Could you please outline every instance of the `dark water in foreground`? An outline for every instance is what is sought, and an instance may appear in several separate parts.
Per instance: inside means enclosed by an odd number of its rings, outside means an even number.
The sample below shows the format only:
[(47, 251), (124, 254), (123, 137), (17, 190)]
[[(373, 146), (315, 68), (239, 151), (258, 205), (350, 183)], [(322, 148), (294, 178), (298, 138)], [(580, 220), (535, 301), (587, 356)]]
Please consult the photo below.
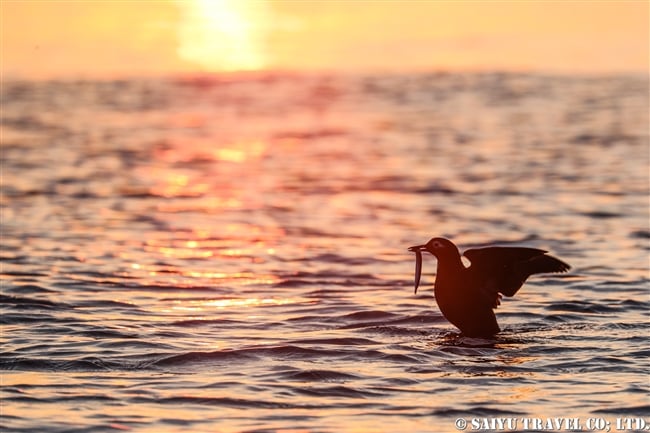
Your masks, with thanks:
[[(644, 417), (650, 421), (649, 360), (648, 81), (629, 77), (586, 78), (488, 74), (406, 76), (252, 76), (159, 81), (4, 83), (2, 88), (1, 421), (1, 431), (78, 432), (451, 432), (458, 417), (579, 417), (583, 428), (591, 417), (614, 423), (618, 417)], [(413, 296), (413, 257), (405, 249), (434, 235), (450, 237), (463, 249), (492, 243), (525, 245), (547, 249), (574, 266), (569, 274), (532, 278), (514, 299), (505, 299), (497, 314), (504, 332), (494, 340), (464, 339), (441, 317), (431, 293), (436, 260), (425, 256), (423, 287)]]

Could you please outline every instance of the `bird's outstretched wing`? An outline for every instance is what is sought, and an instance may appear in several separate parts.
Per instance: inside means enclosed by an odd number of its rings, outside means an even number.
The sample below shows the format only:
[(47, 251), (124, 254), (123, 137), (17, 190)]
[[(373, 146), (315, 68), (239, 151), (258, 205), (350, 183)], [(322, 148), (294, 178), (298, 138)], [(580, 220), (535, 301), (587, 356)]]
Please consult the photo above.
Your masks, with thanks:
[(519, 289), (530, 275), (541, 273), (567, 272), (571, 267), (557, 258), (547, 255), (545, 250), (520, 247), (487, 247), (467, 250), (464, 254), (471, 262), (470, 268), (474, 277), (477, 281), (483, 281), (487, 297), (495, 298), (495, 308), (498, 303), (498, 292), (508, 296), (513, 296)]
[(471, 261), (472, 266), (494, 268), (512, 263), (531, 259), (538, 256), (546, 254), (546, 250), (522, 247), (487, 247), (483, 248), (469, 249), (462, 254)]

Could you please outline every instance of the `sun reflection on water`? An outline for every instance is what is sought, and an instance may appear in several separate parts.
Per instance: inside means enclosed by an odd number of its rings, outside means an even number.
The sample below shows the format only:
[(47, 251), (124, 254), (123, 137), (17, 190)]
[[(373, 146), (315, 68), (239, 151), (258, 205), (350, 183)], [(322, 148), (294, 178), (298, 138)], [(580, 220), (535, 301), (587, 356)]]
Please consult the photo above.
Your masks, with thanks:
[(317, 301), (302, 297), (275, 298), (275, 297), (264, 298), (256, 297), (248, 298), (235, 298), (203, 299), (199, 300), (191, 299), (174, 300), (171, 309), (190, 312), (205, 311), (215, 309), (238, 308), (249, 308), (273, 306), (279, 306), (293, 304), (312, 304)]
[[(129, 266), (131, 270), (138, 272), (143, 272), (148, 278), (148, 285), (176, 285), (179, 289), (185, 287), (189, 288), (200, 285), (209, 285), (218, 281), (220, 285), (225, 284), (248, 285), (266, 285), (277, 284), (281, 279), (275, 275), (269, 274), (262, 274), (251, 272), (221, 272), (194, 268), (192, 269), (185, 269), (167, 265), (148, 265), (137, 263), (131, 263)], [(164, 280), (156, 280), (155, 277), (164, 278)], [(184, 280), (183, 278), (188, 278), (194, 281), (190, 281)], [(130, 276), (125, 271), (124, 276)], [(206, 280), (202, 282), (199, 280)]]
[[(240, 163), (253, 162), (259, 159), (265, 155), (270, 144), (265, 141), (259, 140), (239, 140), (215, 144), (214, 141), (196, 138), (181, 137), (168, 143), (165, 143), (155, 150), (155, 157), (161, 161), (169, 163), (182, 163), (195, 162), (199, 163), (224, 162)], [(170, 179), (176, 180), (173, 178), (182, 179), (182, 175), (170, 176)]]
[(232, 143), (226, 147), (222, 147), (213, 151), (212, 154), (218, 160), (240, 163), (259, 158), (264, 154), (268, 146), (267, 142), (255, 140), (256, 141), (245, 141)]

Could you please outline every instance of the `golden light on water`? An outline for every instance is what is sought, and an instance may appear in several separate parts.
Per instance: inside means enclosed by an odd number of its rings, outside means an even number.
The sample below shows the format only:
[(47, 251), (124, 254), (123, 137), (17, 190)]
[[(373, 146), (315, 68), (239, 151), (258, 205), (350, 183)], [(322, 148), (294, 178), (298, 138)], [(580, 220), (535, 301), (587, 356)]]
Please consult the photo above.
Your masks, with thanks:
[(204, 311), (214, 309), (222, 309), (236, 307), (259, 307), (309, 303), (316, 303), (314, 300), (301, 297), (277, 298), (268, 297), (266, 298), (252, 297), (250, 298), (230, 298), (216, 299), (198, 300), (188, 299), (174, 301), (174, 304), (171, 309), (176, 310), (196, 312), (197, 311)]
[(264, 154), (267, 149), (268, 145), (266, 142), (258, 140), (247, 141), (232, 143), (228, 146), (213, 150), (213, 155), (216, 160), (240, 163), (258, 159)]
[(264, 43), (266, 30), (263, 26), (268, 20), (269, 11), (267, 2), (252, 0), (195, 0), (191, 2), (182, 2), (184, 14), (179, 31), (179, 44), (178, 53), (181, 58), (199, 65), (208, 70), (234, 71), (263, 69), (267, 64), (266, 49)]
[[(168, 148), (156, 149), (155, 156), (162, 161), (167, 163), (190, 162), (199, 160), (203, 161), (241, 163), (253, 163), (259, 160), (267, 153), (270, 143), (262, 140), (242, 140), (220, 143), (217, 148), (212, 141), (204, 139), (190, 139), (185, 138), (170, 142)], [(186, 175), (179, 174), (174, 177), (174, 182), (180, 186), (186, 185), (188, 180)], [(170, 119), (169, 124), (175, 127), (188, 128), (185, 124), (181, 123), (176, 119)]]

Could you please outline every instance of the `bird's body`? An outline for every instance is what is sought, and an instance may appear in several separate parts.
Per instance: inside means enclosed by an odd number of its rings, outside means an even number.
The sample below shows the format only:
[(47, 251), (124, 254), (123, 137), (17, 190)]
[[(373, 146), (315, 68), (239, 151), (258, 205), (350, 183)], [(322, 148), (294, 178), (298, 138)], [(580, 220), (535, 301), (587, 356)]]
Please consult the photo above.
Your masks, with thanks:
[(426, 251), (437, 257), (438, 263), (434, 291), (436, 301), (444, 317), (461, 330), (463, 334), (472, 337), (488, 337), (500, 332), (494, 310), (500, 303), (501, 295), (512, 296), (516, 293), (530, 275), (540, 273), (566, 272), (570, 266), (539, 249), (518, 247), (490, 247), (467, 250), (464, 254), (472, 264), (468, 267), (464, 266), (458, 248), (449, 240), (442, 238), (433, 238), (426, 244), (408, 248), (418, 255), (418, 265), (416, 269), (416, 292), (419, 279), (421, 252)]

